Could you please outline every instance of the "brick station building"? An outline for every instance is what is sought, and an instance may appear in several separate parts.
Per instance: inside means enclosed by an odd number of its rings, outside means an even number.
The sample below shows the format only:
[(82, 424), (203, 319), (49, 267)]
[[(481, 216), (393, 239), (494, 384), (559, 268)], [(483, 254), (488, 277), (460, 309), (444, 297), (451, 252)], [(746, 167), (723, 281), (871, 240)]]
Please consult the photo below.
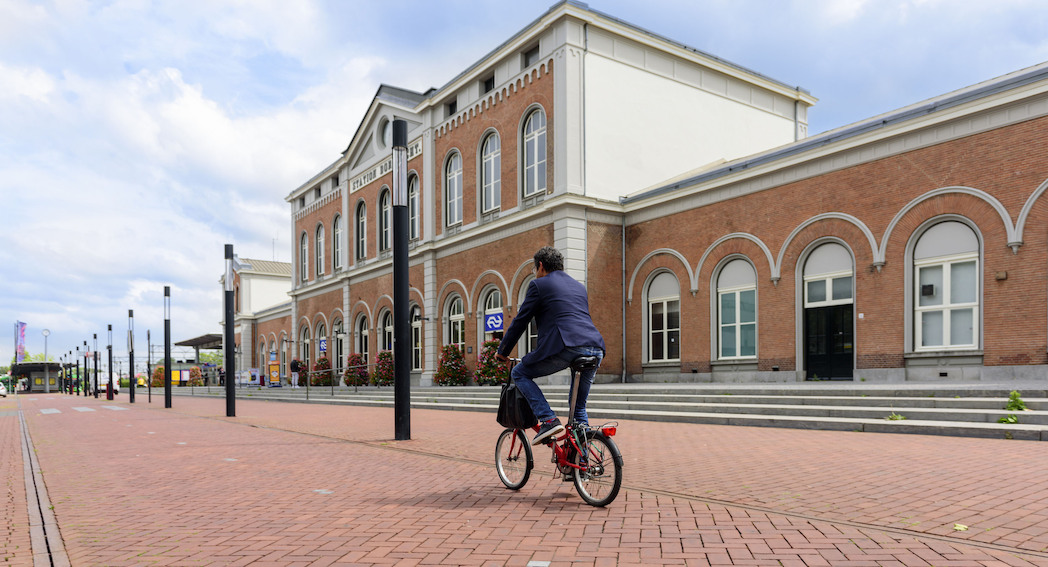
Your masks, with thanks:
[[(805, 117), (816, 99), (806, 92), (567, 0), (554, 7), (443, 86), (419, 93), (383, 84), (339, 159), (288, 194), (293, 248), (291, 301), (258, 321), (250, 353), (314, 361), (324, 353), (339, 366), (352, 351), (371, 361), (392, 342), (391, 123), (394, 117), (408, 121), (411, 310), (414, 384), (430, 385), (442, 345), (459, 344), (472, 366), (483, 342), (502, 333), (485, 325), (489, 314), (510, 322), (528, 286), (533, 251), (548, 243), (563, 251), (567, 272), (588, 286), (593, 317), (609, 348), (597, 381), (788, 382), (807, 379), (904, 380), (1006, 380), (1044, 378), (1048, 354), (1048, 205), (1040, 198), (1048, 185), (1048, 65), (1037, 66), (809, 138)], [(525, 336), (517, 348), (525, 352), (535, 337)]]

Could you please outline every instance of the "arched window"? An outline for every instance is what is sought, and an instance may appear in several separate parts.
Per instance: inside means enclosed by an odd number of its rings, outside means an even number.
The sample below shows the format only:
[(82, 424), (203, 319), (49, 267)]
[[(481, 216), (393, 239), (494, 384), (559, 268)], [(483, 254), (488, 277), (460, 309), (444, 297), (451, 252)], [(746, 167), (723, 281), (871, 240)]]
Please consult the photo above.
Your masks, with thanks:
[(280, 342), (279, 352), (280, 362), (280, 376), (285, 379), (288, 376), (287, 371), (287, 353), (288, 343), (286, 335), (282, 334)]
[(328, 339), (326, 332), (326, 326), (322, 323), (318, 323), (316, 328), (315, 337), (315, 349), (316, 359), (327, 357)]
[(307, 235), (304, 231), (301, 235), (300, 241), (299, 260), (300, 260), (299, 271), (300, 281), (304, 282), (308, 281), (308, 239)]
[(804, 309), (803, 313), (804, 331), (803, 346), (805, 375), (807, 379), (852, 379), (854, 374), (853, 271), (853, 261), (851, 253), (844, 245), (836, 242), (827, 242), (816, 247), (806, 258), (803, 269)]
[(413, 305), (410, 312), (410, 316), (412, 339), (412, 370), (422, 370), (422, 323), (421, 310), (417, 305)]
[(379, 209), (379, 245), (380, 251), (387, 251), (392, 247), (391, 232), (392, 214), (390, 197), (390, 193), (387, 189), (380, 194)]
[(544, 192), (546, 188), (546, 118), (544, 113), (540, 108), (530, 114), (526, 120), (523, 131), (523, 177), (524, 197), (529, 197)]
[(756, 358), (756, 275), (751, 263), (741, 259), (733, 259), (723, 266), (717, 278), (718, 342), (718, 359), (727, 359)]
[(303, 326), (300, 331), (299, 342), (299, 352), (298, 357), (302, 365), (300, 368), (300, 377), (303, 377), (310, 367), (310, 331), (308, 326)]
[(445, 212), (446, 226), (454, 226), (462, 223), (463, 218), (462, 214), (463, 210), (462, 164), (461, 155), (456, 151), (448, 159), (445, 169)]
[(369, 325), (366, 315), (361, 315), (358, 319), (356, 327), (356, 352), (361, 355), (365, 364), (369, 364)]
[(499, 209), (501, 198), (501, 159), (500, 140), (497, 133), (492, 133), (483, 140), (481, 155), (482, 161), (481, 171), (482, 205), (481, 210), (483, 214)]
[(345, 361), (345, 355), (344, 346), (345, 335), (343, 327), (343, 321), (340, 319), (336, 319), (333, 325), (333, 337), (334, 342), (332, 366), (336, 371), (340, 371)]
[(392, 312), (387, 310), (383, 312), (379, 319), (380, 323), (380, 327), (379, 331), (381, 338), (380, 350), (392, 351), (393, 346), (394, 326)]
[(258, 356), (255, 366), (261, 369), (261, 372), (268, 377), (268, 350), (265, 343), (265, 339), (261, 338), (259, 345)]
[(316, 230), (316, 243), (315, 247), (316, 257), (315, 262), (317, 275), (318, 277), (324, 274), (324, 269), (325, 265), (324, 258), (324, 253), (325, 249), (324, 244), (324, 240), (325, 236), (324, 231), (324, 227), (321, 223)]
[[(503, 312), (503, 302), (501, 292), (497, 289), (493, 289), (485, 296), (484, 303), (484, 317), (482, 323), (484, 323), (484, 341), (501, 339), (503, 335), (501, 319)], [(489, 316), (498, 316), (499, 329), (495, 330), (489, 330), (487, 323)]]
[(409, 232), (409, 239), (414, 240), (420, 238), (420, 229), (419, 206), (420, 202), (419, 187), (419, 179), (417, 175), (412, 175), (408, 183), (408, 198)]
[[(522, 335), (517, 344), (518, 352), (522, 356), (536, 349), (538, 338), (536, 321), (533, 319), (529, 324), (526, 330)], [(535, 279), (534, 275), (530, 275), (524, 281), (519, 293), (518, 301), (517, 305), (522, 304), (526, 296), (527, 290), (531, 281)]]
[(680, 295), (678, 279), (670, 272), (661, 272), (652, 279), (647, 288), (648, 328), (648, 361), (653, 362), (675, 361), (680, 359)]
[(342, 243), (343, 239), (342, 220), (341, 215), (336, 215), (333, 222), (333, 268), (336, 273), (341, 270), (343, 266), (342, 253)]
[(462, 299), (458, 296), (454, 296), (448, 303), (447, 314), (447, 331), (446, 344), (452, 345), (457, 345), (462, 353), (465, 353), (465, 319)]
[(363, 202), (357, 205), (356, 216), (356, 239), (355, 256), (357, 261), (361, 261), (367, 258), (366, 234), (367, 218), (366, 206)]
[(914, 331), (915, 351), (962, 349), (975, 349), (979, 343), (980, 267), (980, 248), (978, 236), (968, 225), (957, 221), (947, 221), (935, 224), (922, 233), (914, 249)]

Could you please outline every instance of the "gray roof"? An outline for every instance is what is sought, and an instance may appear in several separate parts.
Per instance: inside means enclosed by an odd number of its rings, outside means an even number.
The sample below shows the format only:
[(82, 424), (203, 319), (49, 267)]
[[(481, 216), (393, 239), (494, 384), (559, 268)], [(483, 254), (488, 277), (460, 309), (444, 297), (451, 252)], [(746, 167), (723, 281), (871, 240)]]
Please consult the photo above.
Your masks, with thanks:
[(253, 259), (242, 258), (238, 258), (239, 271), (248, 271), (256, 273), (278, 275), (291, 277), (292, 273), (292, 267), (291, 263)]

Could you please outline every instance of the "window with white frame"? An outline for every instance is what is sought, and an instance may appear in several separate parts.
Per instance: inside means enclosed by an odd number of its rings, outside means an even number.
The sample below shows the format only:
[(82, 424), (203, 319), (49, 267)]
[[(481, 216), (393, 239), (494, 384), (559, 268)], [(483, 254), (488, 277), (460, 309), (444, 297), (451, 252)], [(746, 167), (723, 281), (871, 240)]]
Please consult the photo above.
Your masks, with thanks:
[(461, 155), (455, 151), (448, 159), (445, 169), (445, 210), (446, 227), (461, 224), (463, 208), (462, 164)]
[(807, 259), (803, 271), (804, 291), (804, 308), (812, 308), (851, 304), (853, 300), (853, 275), (851, 254), (842, 244), (832, 242), (823, 244), (814, 249)]
[(302, 365), (300, 369), (300, 375), (303, 377), (310, 367), (310, 332), (308, 326), (303, 326), (300, 331), (299, 344), (299, 358)]
[(380, 325), (381, 343), (378, 349), (383, 350), (392, 351), (393, 347), (394, 327), (392, 312), (387, 310), (382, 315), (380, 318)]
[(343, 237), (342, 220), (341, 215), (335, 215), (333, 223), (333, 268), (336, 273), (341, 270), (343, 266), (342, 261), (342, 245)]
[(325, 236), (324, 231), (324, 227), (321, 223), (316, 230), (316, 243), (315, 247), (316, 257), (315, 262), (317, 275), (318, 277), (324, 274), (324, 269), (325, 265), (324, 258), (324, 242)]
[[(262, 368), (268, 368), (268, 350), (265, 343), (265, 339), (261, 338), (259, 345), (258, 358), (256, 364), (257, 367)], [(268, 376), (268, 372), (263, 373)]]
[(539, 109), (532, 112), (525, 121), (523, 133), (523, 156), (524, 197), (529, 197), (544, 192), (546, 188), (546, 118), (543, 110)]
[(366, 205), (363, 203), (359, 203), (356, 212), (356, 239), (355, 254), (356, 260), (360, 261), (366, 259), (367, 252), (366, 239), (367, 216)]
[[(537, 348), (538, 337), (536, 321), (534, 319), (528, 323), (527, 328), (518, 341), (518, 351), (521, 356), (533, 351)], [(531, 281), (535, 279), (532, 274), (525, 279), (520, 289), (518, 300), (518, 306), (523, 303), (529, 286)]]
[(412, 307), (410, 314), (412, 341), (412, 370), (422, 370), (422, 320), (420, 308), (417, 305)]
[(727, 263), (722, 269), (718, 277), (717, 289), (718, 331), (718, 358), (722, 360), (749, 358), (756, 357), (757, 320), (756, 315), (756, 274), (751, 264), (745, 260), (735, 259)]
[(680, 299), (679, 284), (675, 276), (669, 272), (661, 272), (651, 280), (647, 291), (648, 321), (648, 362), (657, 362), (676, 361), (680, 359)]
[(409, 180), (408, 185), (408, 203), (409, 239), (414, 240), (419, 238), (420, 234), (419, 203), (420, 205), (419, 184), (419, 179), (417, 175), (413, 175)]
[(332, 337), (334, 342), (332, 366), (336, 371), (341, 370), (342, 366), (345, 362), (344, 341), (345, 337), (342, 319), (336, 319), (333, 325), (333, 335)]
[(361, 315), (358, 320), (356, 327), (356, 352), (362, 356), (363, 364), (369, 364), (369, 327), (366, 315)]
[(300, 239), (300, 247), (299, 256), (300, 262), (299, 271), (300, 281), (304, 282), (308, 281), (308, 239), (307, 234), (303, 232)]
[(318, 323), (316, 327), (315, 338), (315, 353), (317, 359), (324, 357), (327, 357), (327, 347), (328, 349), (327, 341), (326, 326), (322, 323)]
[(384, 190), (380, 196), (379, 231), (379, 245), (380, 251), (388, 251), (392, 245), (391, 236), (392, 226), (391, 228), (392, 219), (391, 198), (389, 190)]
[(287, 377), (287, 355), (288, 343), (286, 335), (282, 335), (280, 346), (279, 354), (280, 366), (280, 373), (281, 377)]
[(455, 296), (449, 301), (447, 312), (447, 344), (458, 346), (461, 352), (465, 354), (465, 321), (463, 305), (463, 301), (461, 297)]
[(914, 249), (914, 327), (915, 350), (969, 350), (979, 346), (979, 328), (980, 288), (979, 284), (980, 262), (979, 241), (973, 230), (963, 223), (954, 220), (935, 224), (922, 234)]
[[(494, 289), (485, 295), (484, 306), (484, 323), (489, 315), (502, 315), (503, 309), (503, 304), (501, 291)], [(484, 340), (486, 341), (495, 339), (495, 331), (488, 331), (485, 324)]]
[(482, 149), (481, 183), (482, 189), (482, 213), (487, 213), (500, 208), (501, 194), (501, 159), (500, 140), (497, 133), (492, 133), (483, 140)]

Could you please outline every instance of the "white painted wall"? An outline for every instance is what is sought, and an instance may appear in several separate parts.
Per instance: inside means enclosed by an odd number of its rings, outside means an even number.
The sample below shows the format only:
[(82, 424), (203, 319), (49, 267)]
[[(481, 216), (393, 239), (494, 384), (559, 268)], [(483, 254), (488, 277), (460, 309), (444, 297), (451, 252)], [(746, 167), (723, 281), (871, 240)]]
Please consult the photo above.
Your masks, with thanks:
[(241, 273), (241, 312), (245, 314), (252, 314), (289, 301), (288, 294), (291, 290), (291, 282), (290, 278), (273, 277)]
[(585, 133), (586, 195), (612, 200), (651, 186), (720, 159), (731, 160), (793, 142), (795, 125), (791, 117), (745, 104), (731, 98), (700, 89), (680, 81), (589, 52), (585, 62)]

